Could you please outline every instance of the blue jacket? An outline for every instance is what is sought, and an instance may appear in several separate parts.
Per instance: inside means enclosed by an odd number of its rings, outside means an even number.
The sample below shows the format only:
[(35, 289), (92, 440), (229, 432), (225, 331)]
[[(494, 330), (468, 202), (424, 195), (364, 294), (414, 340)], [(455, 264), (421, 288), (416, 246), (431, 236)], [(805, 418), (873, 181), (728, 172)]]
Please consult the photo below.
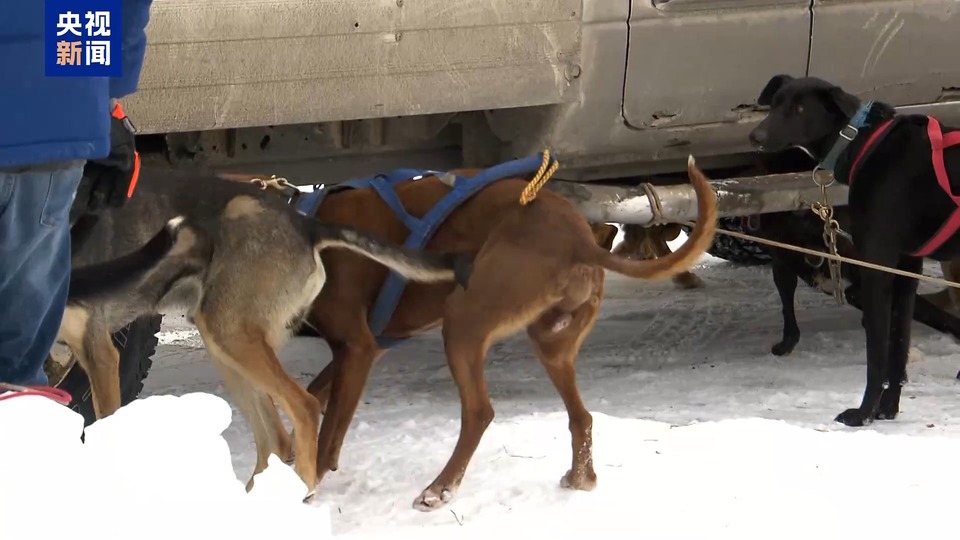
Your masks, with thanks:
[(108, 155), (110, 144), (109, 100), (133, 93), (137, 87), (146, 44), (145, 28), (148, 22), (151, 0), (122, 0), (122, 77), (114, 78), (96, 77), (85, 78), (45, 76), (44, 47), (44, 0), (0, 0), (0, 134), (0, 167), (12, 167), (68, 160), (98, 159)]

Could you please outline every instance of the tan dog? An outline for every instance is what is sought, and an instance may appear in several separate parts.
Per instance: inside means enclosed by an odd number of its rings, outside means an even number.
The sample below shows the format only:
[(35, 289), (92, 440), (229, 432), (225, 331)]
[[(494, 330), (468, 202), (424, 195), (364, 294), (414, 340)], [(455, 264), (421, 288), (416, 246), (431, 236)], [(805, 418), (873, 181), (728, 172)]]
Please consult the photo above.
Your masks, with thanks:
[[(462, 421), (459, 439), (447, 466), (413, 503), (420, 510), (434, 510), (451, 500), (462, 480), (468, 464), (494, 414), (483, 375), (485, 356), (491, 344), (524, 329), (569, 412), (573, 464), (562, 480), (563, 487), (590, 491), (597, 483), (592, 460), (592, 418), (582, 402), (575, 379), (575, 356), (597, 318), (603, 292), (605, 269), (639, 279), (669, 279), (693, 265), (713, 241), (716, 223), (716, 197), (708, 182), (691, 157), (687, 171), (698, 196), (699, 220), (687, 242), (676, 252), (654, 260), (630, 261), (599, 247), (589, 224), (568, 200), (545, 189), (526, 207), (517, 203), (526, 181), (514, 178), (494, 182), (465, 202), (446, 219), (425, 249), (475, 255), (472, 277), (466, 289), (445, 284), (408, 284), (383, 335), (390, 338), (407, 338), (441, 325), (448, 363), (461, 397)], [(383, 353), (368, 325), (367, 318), (388, 271), (351, 253), (330, 251), (321, 255), (329, 278), (306, 321), (329, 343), (334, 358), (307, 388), (322, 403), (327, 403), (318, 441), (317, 478), (337, 469), (341, 446), (374, 363)], [(316, 215), (324, 223), (354, 226), (397, 243), (405, 240), (408, 230), (373, 189), (366, 188), (330, 193)], [(398, 184), (394, 190), (411, 216), (424, 216), (450, 189), (436, 176)]]
[[(103, 214), (92, 229), (89, 245), (105, 246), (114, 253), (74, 253), (73, 264), (77, 266), (100, 262), (143, 246), (163, 225), (177, 234), (175, 242), (153, 266), (129, 294), (102, 295), (72, 302), (65, 313), (59, 339), (72, 349), (90, 380), (97, 419), (112, 414), (120, 405), (118, 354), (110, 335), (137, 317), (176, 307), (188, 310), (226, 387), (253, 430), (259, 456), (254, 475), (264, 469), (271, 452), (287, 460), (295, 453), (295, 469), (311, 493), (316, 486), (316, 439), (321, 405), (284, 371), (276, 355), (324, 286), (327, 276), (320, 257), (333, 247), (356, 253), (361, 261), (377, 261), (413, 279), (426, 282), (467, 281), (469, 258), (413, 252), (350, 228), (327, 225), (298, 214), (284, 201), (257, 186), (188, 172), (146, 168), (141, 171), (137, 194), (123, 207)], [(295, 427), (296, 437), (291, 444), (274, 403), (279, 403)], [(138, 260), (126, 258), (130, 270), (138, 270)]]

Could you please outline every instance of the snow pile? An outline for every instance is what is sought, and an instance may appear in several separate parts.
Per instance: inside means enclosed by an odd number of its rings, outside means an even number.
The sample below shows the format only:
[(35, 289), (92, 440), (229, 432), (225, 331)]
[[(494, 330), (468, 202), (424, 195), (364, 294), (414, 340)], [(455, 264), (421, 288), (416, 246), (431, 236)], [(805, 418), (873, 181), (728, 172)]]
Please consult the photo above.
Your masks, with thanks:
[(332, 537), (328, 508), (302, 505), (306, 489), (293, 470), (272, 455), (269, 468), (257, 476), (254, 489), (248, 494), (234, 472), (227, 443), (221, 435), (231, 421), (232, 410), (223, 399), (209, 394), (197, 393), (180, 396), (156, 396), (136, 401), (86, 429), (84, 444), (80, 439), (84, 424), (80, 415), (46, 398), (26, 396), (0, 401), (0, 536), (7, 538), (95, 538), (99, 540), (156, 538), (165, 540), (185, 535), (192, 538), (229, 538), (235, 535), (256, 538), (298, 537), (306, 533), (317, 539)]

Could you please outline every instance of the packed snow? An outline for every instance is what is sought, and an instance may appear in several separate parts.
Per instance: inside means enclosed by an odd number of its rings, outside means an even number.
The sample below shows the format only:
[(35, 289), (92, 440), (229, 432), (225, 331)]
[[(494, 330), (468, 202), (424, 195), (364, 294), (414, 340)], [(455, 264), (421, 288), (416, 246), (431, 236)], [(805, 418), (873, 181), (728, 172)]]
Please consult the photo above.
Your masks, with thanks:
[[(802, 340), (790, 357), (778, 358), (768, 352), (781, 332), (780, 303), (768, 268), (742, 268), (708, 256), (693, 270), (707, 283), (705, 289), (680, 291), (669, 282), (647, 283), (609, 274), (601, 316), (578, 356), (578, 384), (594, 419), (594, 455), (599, 484), (594, 492), (564, 491), (558, 482), (571, 463), (570, 439), (564, 407), (521, 335), (492, 347), (485, 370), (497, 415), (474, 456), (455, 500), (440, 510), (425, 514), (412, 509), (413, 500), (433, 479), (451, 454), (459, 429), (459, 399), (445, 362), (439, 331), (425, 334), (388, 353), (375, 368), (344, 445), (339, 470), (326, 475), (313, 514), (297, 514), (299, 490), (277, 488), (273, 507), (241, 490), (257, 460), (252, 437), (237, 409), (223, 434), (231, 453), (233, 478), (225, 479), (226, 448), (208, 452), (201, 436), (213, 446), (227, 420), (212, 413), (220, 403), (198, 391), (228, 399), (197, 335), (177, 314), (168, 315), (143, 398), (87, 432), (87, 444), (109, 445), (113, 470), (98, 466), (70, 480), (66, 466), (36, 475), (35, 500), (49, 503), (52, 494), (68, 512), (91, 512), (89, 489), (110, 490), (110, 482), (89, 480), (105, 474), (128, 481), (110, 500), (112, 520), (131, 502), (140, 510), (128, 531), (139, 538), (146, 529), (178, 527), (192, 537), (201, 536), (179, 516), (203, 517), (207, 510), (187, 501), (158, 510), (166, 517), (146, 516), (143, 498), (152, 490), (181, 489), (193, 500), (223, 494), (204, 523), (221, 520), (233, 530), (274, 522), (308, 537), (372, 538), (472, 538), (587, 535), (603, 538), (836, 538), (885, 537), (955, 538), (952, 502), (960, 474), (955, 462), (960, 452), (960, 394), (955, 376), (960, 366), (960, 349), (953, 339), (914, 325), (914, 356), (898, 419), (854, 430), (833, 422), (835, 414), (859, 403), (865, 376), (864, 339), (859, 312), (800, 284), (796, 305)], [(322, 340), (295, 337), (280, 356), (288, 371), (305, 386), (330, 358)], [(18, 463), (52, 463), (56, 455), (71, 455), (79, 428), (74, 419), (64, 434), (46, 433)], [(151, 422), (124, 423), (165, 402), (171, 416)], [(199, 461), (174, 461), (194, 453), (214, 470), (197, 471)], [(279, 462), (267, 470), (287, 479), (294, 473)], [(206, 486), (201, 474), (223, 487)]]
[(0, 401), (0, 538), (74, 538), (103, 540), (154, 539), (169, 540), (188, 532), (188, 537), (219, 538), (293, 538), (307, 530), (316, 539), (331, 538), (330, 512), (326, 506), (311, 508), (300, 504), (307, 490), (293, 470), (274, 456), (248, 495), (232, 466), (230, 449), (222, 434), (231, 421), (231, 408), (222, 398), (206, 393), (193, 393), (181, 396), (155, 396), (138, 400), (84, 431), (82, 416), (42, 396), (21, 396)]

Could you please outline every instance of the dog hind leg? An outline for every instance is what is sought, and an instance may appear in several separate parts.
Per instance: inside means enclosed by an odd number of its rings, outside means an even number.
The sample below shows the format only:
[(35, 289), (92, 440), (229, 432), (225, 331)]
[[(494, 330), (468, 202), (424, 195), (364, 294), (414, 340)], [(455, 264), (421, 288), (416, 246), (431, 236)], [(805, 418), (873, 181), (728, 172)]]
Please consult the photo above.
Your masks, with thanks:
[[(899, 411), (899, 404), (903, 386), (907, 381), (906, 367), (910, 348), (910, 334), (917, 291), (919, 283), (917, 279), (898, 275), (893, 278), (892, 314), (890, 324), (889, 358), (890, 366), (888, 377), (888, 387), (882, 394), (878, 410), (875, 416), (878, 419), (895, 419)], [(919, 274), (922, 270), (922, 258), (914, 257), (902, 257), (899, 269)]]
[[(95, 417), (99, 420), (116, 412), (121, 406), (119, 375), (119, 353), (112, 340), (110, 332), (102, 320), (97, 317), (95, 311), (91, 312), (75, 307), (68, 307), (65, 313), (65, 320), (61, 327), (61, 334), (76, 356), (79, 364), (89, 379)], [(81, 327), (83, 331), (78, 346), (77, 332)]]
[(526, 328), (542, 317), (543, 332), (559, 336), (571, 333), (577, 318), (573, 317), (557, 331), (557, 323), (587, 301), (596, 289), (595, 282), (604, 275), (600, 268), (582, 264), (571, 267), (550, 259), (528, 256), (509, 244), (496, 242), (496, 238), (490, 238), (492, 249), (478, 255), (471, 285), (468, 291), (458, 287), (447, 297), (442, 331), (448, 365), (458, 389), (461, 403), (461, 420), (460, 433), (452, 454), (441, 472), (413, 503), (415, 509), (423, 511), (436, 510), (452, 500), (462, 481), (469, 463), (494, 415), (484, 374), (485, 357), (492, 343)]
[(228, 336), (224, 336), (224, 331), (211, 321), (206, 313), (196, 313), (194, 323), (205, 339), (216, 343), (223, 351), (222, 360), (230, 360), (233, 368), (256, 389), (278, 402), (292, 422), (295, 434), (293, 451), (296, 471), (308, 489), (306, 501), (314, 495), (316, 487), (316, 436), (320, 421), (319, 405), (314, 397), (308, 393), (291, 377), (284, 371), (274, 349), (269, 345), (264, 330), (249, 329), (250, 324), (243, 325), (247, 331), (230, 330)]
[(290, 461), (292, 449), (291, 441), (272, 399), (265, 393), (255, 388), (233, 367), (237, 362), (230, 358), (222, 348), (210, 339), (204, 338), (209, 355), (221, 378), (228, 393), (235, 402), (249, 425), (253, 434), (257, 453), (257, 461), (246, 487), (248, 492), (253, 488), (255, 476), (266, 469), (269, 455), (274, 454), (286, 461)]
[(599, 291), (571, 314), (571, 322), (563, 332), (556, 332), (551, 322), (542, 318), (529, 326), (527, 332), (536, 353), (561, 397), (568, 413), (572, 448), (572, 464), (570, 470), (561, 478), (561, 487), (589, 491), (595, 488), (597, 479), (593, 466), (592, 445), (592, 416), (584, 405), (577, 386), (575, 364), (580, 346), (592, 328), (598, 315), (602, 290), (602, 281)]

